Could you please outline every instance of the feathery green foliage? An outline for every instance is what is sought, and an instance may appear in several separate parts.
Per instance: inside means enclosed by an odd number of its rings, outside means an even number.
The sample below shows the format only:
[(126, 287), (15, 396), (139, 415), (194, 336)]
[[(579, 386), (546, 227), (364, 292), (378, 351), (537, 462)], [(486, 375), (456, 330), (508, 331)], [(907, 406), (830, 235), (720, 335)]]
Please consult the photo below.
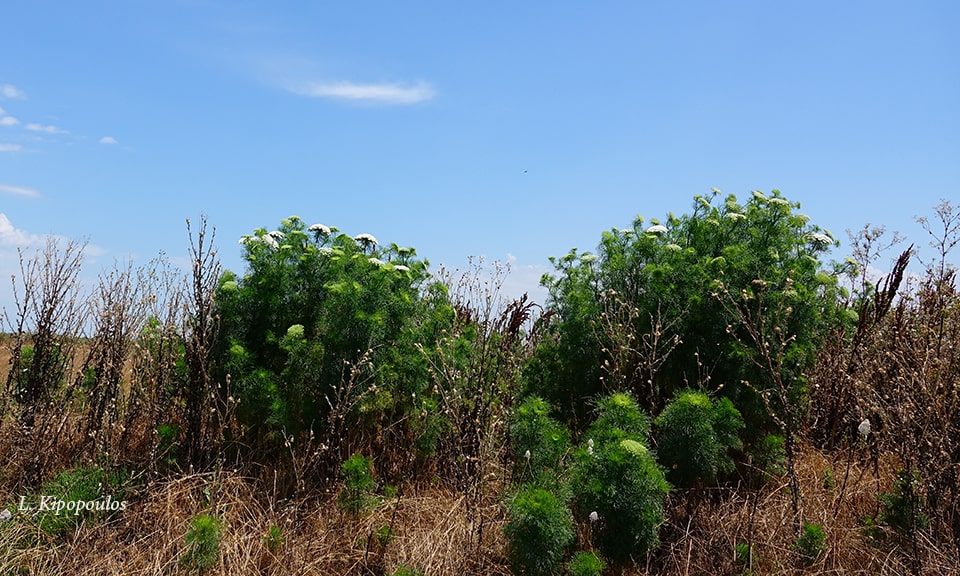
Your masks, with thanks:
[(344, 479), (344, 488), (337, 500), (339, 506), (346, 511), (354, 515), (357, 515), (377, 502), (373, 494), (377, 486), (372, 473), (372, 460), (359, 454), (354, 454), (342, 463), (341, 468)]
[(639, 558), (657, 546), (659, 539), (659, 529), (664, 520), (665, 498), (671, 489), (647, 444), (648, 421), (628, 394), (618, 393), (597, 401), (597, 419), (587, 432), (587, 447), (579, 450), (573, 487), (577, 509), (586, 515), (596, 511), (598, 518), (592, 531), (594, 541), (605, 557), (620, 564)]
[(562, 566), (564, 551), (573, 541), (575, 536), (572, 513), (563, 501), (547, 490), (533, 486), (527, 486), (522, 488), (510, 502), (508, 509), (508, 518), (504, 529), (509, 545), (509, 558), (515, 574), (526, 576), (546, 576), (558, 573)]
[(190, 519), (191, 528), (185, 535), (185, 549), (180, 557), (180, 564), (190, 570), (203, 573), (215, 567), (219, 561), (221, 532), (224, 527), (218, 518), (206, 514), (197, 514)]
[[(824, 327), (835, 321), (832, 291), (837, 283), (835, 277), (822, 273), (819, 259), (836, 241), (797, 210), (798, 206), (774, 191), (770, 196), (755, 191), (744, 203), (732, 195), (721, 200), (717, 191), (711, 197), (696, 196), (691, 214), (647, 223), (638, 215), (631, 228), (604, 231), (596, 254), (573, 252), (551, 260), (557, 272), (542, 279), (550, 294), (548, 307), (558, 318), (525, 370), (526, 389), (552, 402), (563, 413), (585, 419), (582, 400), (606, 391), (601, 366), (626, 345), (633, 350), (633, 366), (619, 368), (624, 377), (617, 387), (645, 392), (640, 398), (644, 407), (658, 413), (674, 394), (690, 382), (703, 382), (710, 391), (723, 387), (756, 435), (770, 425), (766, 410), (754, 391), (768, 388), (771, 376), (752, 362), (755, 353), (739, 343), (729, 330), (740, 331), (738, 319), (713, 296), (719, 278), (731, 292), (753, 291), (755, 279), (764, 280), (768, 306), (788, 301), (792, 313), (780, 330), (790, 336), (783, 365), (784, 378), (799, 386), (812, 361)], [(611, 293), (633, 310), (630, 334), (663, 337), (662, 330), (669, 325), (680, 341), (667, 358), (651, 358), (653, 344), (638, 348), (638, 341), (610, 341), (595, 326), (603, 308), (602, 295)], [(739, 385), (744, 379), (753, 385), (747, 389)]]
[[(351, 426), (339, 420), (337, 433), (358, 435), (381, 426), (381, 418), (403, 420), (404, 413), (426, 413), (421, 422), (408, 421), (410, 425), (425, 424), (425, 449), (431, 449), (439, 432), (424, 402), (429, 402), (429, 363), (417, 346), (431, 352), (442, 331), (449, 327), (455, 316), (442, 286), (429, 280), (426, 261), (417, 258), (415, 249), (381, 244), (370, 234), (348, 235), (323, 225), (308, 226), (297, 216), (284, 219), (277, 230), (259, 229), (241, 239), (247, 270), (242, 277), (230, 272), (223, 273), (215, 298), (222, 323), (217, 350), (221, 379), (229, 374), (238, 400), (237, 417), (252, 439), (274, 438), (323, 430), (333, 405), (345, 412), (336, 418), (351, 418)], [(344, 389), (344, 382), (353, 378), (349, 391)], [(329, 440), (343, 443), (346, 439), (338, 437)]]
[(797, 539), (794, 546), (803, 564), (807, 566), (811, 565), (822, 555), (825, 550), (826, 533), (823, 526), (819, 524), (804, 522), (801, 530), (801, 534)]
[(570, 576), (600, 576), (605, 568), (605, 565), (601, 558), (597, 556), (595, 552), (582, 551), (575, 553), (567, 565), (567, 571)]
[(545, 400), (537, 397), (529, 397), (516, 408), (510, 428), (510, 437), (514, 458), (513, 478), (516, 483), (532, 482), (537, 478), (546, 479), (547, 483), (556, 482), (561, 475), (563, 459), (569, 448), (569, 433), (565, 427), (549, 415), (551, 407)]
[(658, 456), (660, 461), (668, 471), (668, 477), (675, 485), (687, 487), (697, 482), (713, 482), (719, 475), (733, 472), (734, 463), (727, 449), (743, 447), (738, 435), (744, 425), (739, 413), (728, 398), (713, 400), (705, 392), (686, 390), (678, 393), (676, 397), (664, 410), (656, 420)]

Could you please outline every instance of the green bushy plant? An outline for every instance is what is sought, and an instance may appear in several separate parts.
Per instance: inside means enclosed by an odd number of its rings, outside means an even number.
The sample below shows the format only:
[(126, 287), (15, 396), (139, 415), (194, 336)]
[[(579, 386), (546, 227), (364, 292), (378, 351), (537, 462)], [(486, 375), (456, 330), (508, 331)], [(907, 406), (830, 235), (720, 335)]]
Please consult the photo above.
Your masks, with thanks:
[(258, 229), (241, 239), (248, 273), (240, 276), (228, 271), (222, 275), (216, 295), (217, 310), (223, 321), (216, 350), (224, 376), (229, 373), (238, 399), (237, 417), (255, 437), (262, 438), (265, 432), (294, 436), (322, 424), (344, 379), (344, 365), (376, 364), (378, 370), (365, 375), (362, 387), (339, 401), (349, 402), (357, 422), (376, 420), (376, 415), (411, 408), (414, 397), (427, 389), (427, 367), (414, 345), (422, 342), (429, 350), (442, 328), (450, 323), (453, 315), (430, 308), (448, 304), (428, 286), (427, 262), (417, 258), (415, 249), (381, 244), (370, 234), (351, 236), (320, 224), (309, 226), (297, 216), (284, 219), (276, 230)]
[(160, 463), (166, 467), (172, 467), (176, 465), (177, 461), (177, 450), (180, 431), (178, 426), (166, 423), (161, 423), (156, 427), (157, 437), (157, 457)]
[(745, 570), (745, 574), (749, 574), (753, 563), (753, 548), (750, 543), (745, 542), (741, 542), (734, 545), (734, 557), (736, 565), (741, 569)]
[(396, 534), (389, 524), (385, 524), (376, 529), (375, 535), (376, 543), (382, 548), (386, 548), (395, 538)]
[(769, 434), (764, 436), (750, 446), (748, 451), (751, 456), (756, 471), (759, 472), (760, 480), (765, 480), (771, 476), (781, 476), (785, 471), (785, 440), (783, 436), (778, 434)]
[(739, 412), (728, 398), (721, 398), (715, 401), (702, 391), (684, 390), (678, 393), (674, 400), (667, 406), (656, 420), (658, 456), (660, 461), (668, 471), (668, 477), (673, 484), (681, 486), (691, 486), (697, 482), (712, 482), (720, 475), (734, 471), (734, 462), (727, 452), (731, 448), (738, 449), (743, 446), (738, 435), (744, 424)]
[(359, 454), (355, 454), (342, 463), (341, 468), (344, 479), (344, 488), (338, 498), (338, 507), (352, 514), (356, 515), (378, 502), (373, 495), (377, 485), (372, 472), (372, 460)]
[(605, 564), (602, 560), (596, 553), (587, 551), (580, 551), (575, 554), (567, 564), (567, 573), (571, 576), (600, 576), (605, 568)]
[(537, 478), (544, 478), (556, 480), (561, 476), (562, 459), (569, 450), (569, 432), (562, 424), (550, 417), (550, 405), (544, 400), (538, 397), (529, 397), (516, 408), (510, 427), (510, 439), (514, 457), (514, 468), (513, 473), (514, 481), (519, 483), (530, 482)]
[[(616, 389), (651, 391), (641, 398), (645, 408), (658, 412), (686, 382), (703, 382), (712, 388), (721, 386), (743, 415), (751, 440), (771, 431), (775, 425), (758, 393), (772, 388), (771, 374), (753, 361), (757, 351), (743, 347), (739, 318), (713, 295), (718, 278), (731, 293), (752, 292), (756, 279), (765, 281), (765, 296), (770, 307), (786, 302), (792, 312), (778, 329), (789, 336), (777, 374), (791, 385), (802, 385), (804, 372), (814, 360), (823, 328), (836, 322), (836, 276), (824, 271), (819, 259), (836, 243), (829, 233), (809, 223), (809, 218), (777, 191), (769, 195), (754, 191), (745, 202), (715, 191), (709, 196), (695, 196), (692, 213), (647, 222), (638, 215), (627, 229), (614, 228), (602, 234), (596, 254), (573, 251), (552, 261), (556, 272), (544, 276), (542, 282), (549, 292), (547, 307), (559, 321), (552, 324), (523, 374), (527, 390), (552, 402), (563, 415), (585, 420), (582, 398), (593, 397), (610, 389), (601, 366), (626, 361), (633, 365), (617, 367)], [(611, 293), (628, 311), (633, 326), (620, 332), (636, 336), (632, 341), (615, 341), (596, 327), (604, 309), (602, 298)], [(667, 358), (650, 356), (667, 351), (654, 345), (666, 326), (680, 339)], [(774, 412), (782, 412), (785, 406), (773, 406)]]
[(266, 534), (264, 537), (264, 542), (268, 550), (272, 553), (276, 554), (282, 547), (285, 541), (282, 528), (276, 524), (272, 524), (268, 529)]
[(393, 573), (393, 576), (424, 576), (424, 572), (422, 570), (412, 567), (407, 566), (403, 564), (400, 564)]
[(79, 466), (61, 472), (44, 484), (40, 491), (39, 501), (35, 503), (35, 508), (38, 512), (38, 524), (41, 530), (50, 535), (62, 535), (78, 526), (84, 520), (113, 513), (125, 509), (126, 504), (123, 500), (122, 486), (128, 476), (123, 470), (111, 473), (97, 466)]
[(221, 532), (224, 526), (216, 517), (202, 513), (194, 516), (190, 519), (190, 528), (184, 537), (185, 547), (179, 559), (180, 564), (189, 570), (202, 573), (212, 569), (219, 562)]
[(914, 529), (926, 527), (930, 520), (923, 510), (923, 498), (919, 491), (921, 485), (919, 476), (915, 471), (911, 473), (901, 469), (897, 474), (892, 492), (880, 494), (879, 499), (881, 507), (881, 513), (878, 520), (902, 534), (910, 534)]
[(548, 490), (533, 486), (525, 486), (509, 502), (507, 522), (503, 528), (509, 545), (509, 558), (514, 574), (526, 576), (545, 576), (558, 573), (562, 566), (564, 552), (575, 538), (572, 513), (563, 501)]
[(812, 564), (824, 553), (825, 549), (826, 534), (823, 526), (819, 524), (804, 522), (801, 530), (801, 534), (795, 542), (794, 547), (804, 565), (808, 566)]
[(641, 411), (635, 398), (629, 392), (618, 392), (599, 398), (595, 404), (596, 417), (585, 435), (597, 443), (602, 443), (629, 438), (646, 443), (650, 434), (650, 421), (648, 416)]
[(601, 399), (597, 403), (597, 419), (587, 432), (586, 446), (577, 451), (577, 465), (573, 485), (578, 510), (585, 515), (596, 513), (596, 520), (592, 531), (594, 542), (606, 558), (618, 563), (626, 563), (632, 558), (636, 559), (656, 547), (659, 541), (659, 529), (664, 520), (665, 499), (670, 489), (663, 472), (646, 444), (650, 424), (629, 394), (618, 393)]

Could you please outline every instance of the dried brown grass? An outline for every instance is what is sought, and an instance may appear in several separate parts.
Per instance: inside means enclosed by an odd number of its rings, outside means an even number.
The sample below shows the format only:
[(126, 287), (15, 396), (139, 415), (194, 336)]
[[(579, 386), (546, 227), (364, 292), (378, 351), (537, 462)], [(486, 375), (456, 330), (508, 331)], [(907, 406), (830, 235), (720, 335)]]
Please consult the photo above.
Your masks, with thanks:
[[(126, 511), (109, 520), (82, 527), (58, 541), (42, 535), (24, 516), (0, 526), (0, 573), (94, 575), (189, 574), (179, 563), (190, 518), (202, 512), (217, 516), (223, 524), (219, 563), (206, 574), (333, 575), (392, 574), (400, 564), (422, 570), (427, 575), (510, 575), (502, 529), (504, 518), (501, 503), (491, 496), (480, 511), (485, 523), (484, 542), (476, 543), (474, 527), (467, 522), (467, 501), (462, 495), (430, 484), (412, 484), (402, 487), (410, 495), (387, 501), (357, 518), (338, 509), (334, 492), (278, 502), (262, 484), (234, 472), (187, 475), (144, 485), (129, 501)], [(775, 478), (758, 491), (719, 488), (696, 499), (696, 505), (678, 496), (662, 535), (663, 545), (641, 566), (620, 572), (626, 576), (654, 574), (902, 574), (910, 571), (904, 542), (888, 529), (879, 542), (869, 539), (862, 520), (878, 513), (877, 495), (890, 490), (899, 463), (887, 456), (875, 464), (856, 451), (833, 458), (805, 445), (796, 464), (802, 490), (802, 515), (807, 521), (823, 525), (827, 536), (824, 552), (812, 566), (802, 568), (793, 549), (792, 506), (786, 478)], [(928, 541), (921, 539), (925, 574), (959, 573), (960, 568)], [(283, 543), (272, 552), (264, 540), (272, 524), (282, 529)], [(737, 560), (734, 545), (753, 543), (753, 566)], [(393, 536), (384, 547), (375, 535), (382, 527), (390, 527)], [(6, 502), (16, 499), (14, 494), (2, 494)], [(583, 533), (580, 546), (590, 548)], [(823, 481), (830, 469), (833, 483)]]
[[(719, 489), (723, 494), (715, 498), (707, 497), (691, 508), (687, 502), (678, 503), (663, 533), (664, 544), (639, 574), (691, 575), (696, 574), (905, 574), (910, 572), (910, 559), (907, 553), (908, 541), (888, 528), (876, 528), (879, 539), (870, 537), (863, 520), (875, 518), (879, 511), (878, 495), (891, 490), (899, 463), (889, 455), (875, 463), (868, 461), (866, 449), (833, 457), (805, 445), (800, 452), (796, 465), (801, 488), (801, 516), (808, 522), (822, 525), (827, 535), (823, 554), (810, 566), (799, 565), (794, 547), (796, 537), (792, 529), (792, 505), (787, 478), (775, 478), (758, 491)], [(960, 574), (960, 565), (928, 538), (920, 538), (924, 574)], [(738, 560), (734, 546), (752, 544), (752, 564)], [(833, 482), (824, 482), (828, 470)]]
[[(483, 543), (472, 542), (474, 529), (466, 522), (465, 498), (440, 488), (426, 486), (406, 488), (416, 495), (386, 502), (358, 519), (336, 508), (334, 494), (306, 498), (293, 502), (275, 502), (250, 479), (234, 473), (212, 474), (191, 475), (147, 485), (119, 517), (93, 525), (84, 525), (61, 541), (43, 536), (23, 514), (0, 526), (0, 574), (68, 574), (80, 576), (190, 573), (178, 561), (184, 550), (184, 536), (190, 528), (189, 519), (200, 512), (218, 517), (223, 525), (219, 562), (207, 575), (258, 574), (318, 574), (392, 574), (400, 564), (420, 569), (427, 575), (456, 574), (507, 574), (501, 532), (502, 514), (496, 501), (490, 501), (481, 512), (489, 526)], [(273, 553), (264, 540), (272, 524), (282, 528), (283, 542)], [(376, 537), (377, 530), (392, 523), (394, 536), (384, 547)], [(17, 548), (17, 542), (34, 544)]]

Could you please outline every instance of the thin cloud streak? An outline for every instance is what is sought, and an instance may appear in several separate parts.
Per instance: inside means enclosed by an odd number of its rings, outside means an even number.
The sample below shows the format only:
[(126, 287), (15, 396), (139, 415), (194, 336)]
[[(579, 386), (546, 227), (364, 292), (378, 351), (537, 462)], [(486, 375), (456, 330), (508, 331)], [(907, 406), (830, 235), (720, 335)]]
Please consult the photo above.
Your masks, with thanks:
[(20, 121), (16, 117), (10, 116), (3, 116), (0, 120), (0, 125), (5, 126), (14, 126), (20, 124)]
[(22, 146), (18, 144), (8, 144), (0, 143), (0, 152), (17, 152), (22, 150)]
[(36, 190), (28, 187), (0, 184), (0, 192), (16, 195), (30, 197), (39, 197), (40, 193)]
[(26, 129), (32, 131), (37, 132), (41, 132), (49, 134), (67, 134), (68, 132), (57, 127), (53, 125), (43, 125), (36, 123), (30, 123), (25, 126)]
[(435, 95), (434, 89), (428, 84), (422, 82), (412, 86), (406, 86), (395, 84), (359, 84), (345, 81), (328, 83), (322, 82), (310, 83), (299, 89), (294, 89), (293, 93), (315, 98), (328, 98), (359, 102), (373, 102), (389, 104), (414, 104), (432, 99)]
[(101, 144), (113, 145), (118, 143), (118, 141), (114, 138), (110, 136), (105, 136), (100, 139), (99, 142)]
[(3, 84), (0, 88), (0, 93), (3, 97), (13, 99), (25, 99), (26, 97), (25, 93), (21, 90), (10, 84)]

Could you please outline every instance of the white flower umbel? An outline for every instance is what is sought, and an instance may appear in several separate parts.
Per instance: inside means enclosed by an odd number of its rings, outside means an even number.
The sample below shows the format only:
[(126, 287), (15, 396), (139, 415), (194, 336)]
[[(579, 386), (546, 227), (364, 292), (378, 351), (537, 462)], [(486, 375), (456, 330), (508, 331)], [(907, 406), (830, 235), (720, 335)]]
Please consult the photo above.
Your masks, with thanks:
[(831, 237), (825, 234), (821, 233), (812, 233), (808, 235), (808, 238), (811, 242), (820, 246), (824, 246), (832, 244), (834, 241)]
[(260, 237), (261, 241), (268, 246), (273, 249), (278, 249), (279, 245), (277, 241), (269, 234), (265, 234)]
[(872, 430), (870, 420), (865, 418), (859, 425), (857, 430), (860, 435), (865, 438), (869, 435)]
[(649, 234), (660, 234), (668, 232), (670, 230), (666, 226), (659, 224), (648, 227), (645, 232)]
[(382, 268), (386, 266), (386, 263), (381, 260), (377, 258), (372, 257), (368, 259), (370, 263)]
[(322, 255), (328, 257), (333, 255), (335, 251), (331, 248), (326, 246), (322, 246), (317, 249), (317, 251)]
[(410, 268), (404, 265), (400, 264), (398, 265), (394, 265), (394, 269), (401, 272), (409, 272)]
[(325, 237), (331, 235), (331, 228), (323, 224), (316, 223), (308, 227), (308, 230), (317, 234)]
[(594, 441), (591, 437), (591, 439), (588, 439), (587, 447), (587, 451), (590, 456), (594, 456)]
[(282, 240), (285, 238), (285, 234), (283, 232), (275, 230), (268, 233), (273, 238), (277, 240)]
[(354, 237), (354, 240), (366, 246), (376, 246), (378, 243), (377, 239), (373, 235), (366, 233), (362, 233)]

